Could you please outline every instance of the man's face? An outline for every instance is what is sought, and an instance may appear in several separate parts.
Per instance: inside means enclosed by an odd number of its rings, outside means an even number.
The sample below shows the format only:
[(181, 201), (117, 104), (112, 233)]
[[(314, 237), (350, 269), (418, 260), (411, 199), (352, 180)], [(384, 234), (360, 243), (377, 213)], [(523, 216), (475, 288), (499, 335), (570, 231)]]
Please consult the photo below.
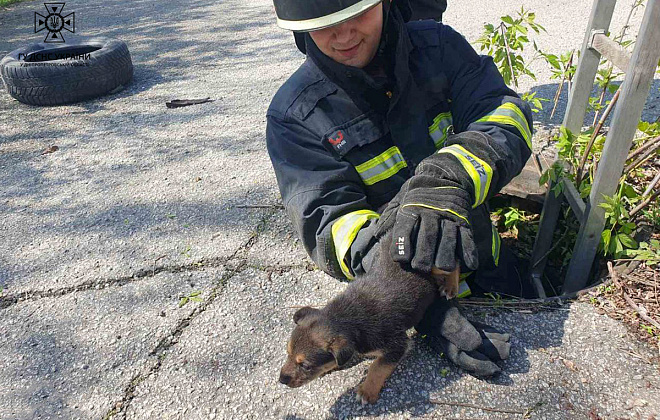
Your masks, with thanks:
[(382, 6), (380, 4), (360, 15), (343, 23), (327, 28), (309, 33), (315, 43), (323, 53), (337, 62), (352, 67), (362, 68), (369, 64), (375, 55), (379, 44), (382, 30), (383, 18)]

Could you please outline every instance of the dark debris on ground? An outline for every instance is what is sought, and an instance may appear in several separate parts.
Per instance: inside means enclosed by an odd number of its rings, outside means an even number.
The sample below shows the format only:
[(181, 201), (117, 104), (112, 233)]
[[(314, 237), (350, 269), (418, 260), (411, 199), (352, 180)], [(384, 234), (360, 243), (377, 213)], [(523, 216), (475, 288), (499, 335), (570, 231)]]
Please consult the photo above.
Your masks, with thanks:
[(628, 273), (624, 270), (620, 270), (625, 263), (614, 267), (615, 275), (609, 274), (602, 284), (588, 293), (580, 297), (580, 300), (591, 303), (599, 313), (607, 315), (624, 323), (634, 336), (656, 348), (658, 356), (654, 362), (660, 364), (660, 271), (658, 267), (652, 268), (643, 263)]

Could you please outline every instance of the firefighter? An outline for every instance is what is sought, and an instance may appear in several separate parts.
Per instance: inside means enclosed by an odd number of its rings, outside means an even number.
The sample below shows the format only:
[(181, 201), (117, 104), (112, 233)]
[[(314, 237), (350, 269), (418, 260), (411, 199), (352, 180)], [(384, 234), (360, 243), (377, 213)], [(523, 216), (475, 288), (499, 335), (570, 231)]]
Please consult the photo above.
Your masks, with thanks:
[[(529, 297), (531, 287), (517, 274), (515, 257), (500, 244), (500, 239), (490, 220), (486, 201), (518, 174), (531, 154), (532, 121), (530, 107), (506, 86), (490, 56), (479, 56), (457, 31), (433, 20), (410, 20), (412, 10), (406, 0), (274, 0), (278, 26), (295, 32), (308, 58), (276, 93), (267, 112), (267, 147), (286, 209), (308, 254), (322, 270), (334, 277), (349, 280), (368, 272), (376, 244), (385, 231), (393, 230), (392, 258), (418, 272), (429, 273), (433, 266), (451, 272), (460, 263), (462, 278), (460, 298), (476, 292), (496, 292)], [(492, 362), (508, 357), (508, 337), (481, 324), (471, 323), (481, 336), (483, 343), (448, 341), (444, 331), (465, 320), (457, 309), (435, 304), (417, 329), (454, 362), (478, 376), (488, 376), (500, 369)]]

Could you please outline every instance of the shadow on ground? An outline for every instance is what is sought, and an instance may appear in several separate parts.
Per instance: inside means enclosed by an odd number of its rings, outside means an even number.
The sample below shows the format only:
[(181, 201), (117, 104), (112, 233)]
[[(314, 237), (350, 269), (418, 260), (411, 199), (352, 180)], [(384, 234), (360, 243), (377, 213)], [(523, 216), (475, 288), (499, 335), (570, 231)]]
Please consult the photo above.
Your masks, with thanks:
[[(560, 125), (564, 117), (568, 100), (567, 84), (565, 84), (560, 95), (554, 115), (550, 118), (554, 105), (553, 101), (559, 86), (558, 82), (550, 84), (545, 84), (533, 87), (529, 92), (535, 92), (537, 97), (547, 99), (547, 102), (543, 102), (543, 109), (538, 113), (534, 114), (534, 121), (538, 123), (544, 129), (550, 130)], [(660, 79), (655, 79), (652, 83), (648, 98), (643, 111), (641, 119), (650, 122), (656, 122), (660, 117)], [(587, 113), (585, 120), (585, 125), (592, 125), (594, 117), (594, 112), (592, 111)], [(602, 91), (595, 86), (590, 96), (599, 97)], [(612, 99), (613, 93), (607, 92), (604, 98), (603, 105)], [(614, 112), (612, 112), (605, 125), (609, 125)], [(612, 84), (617, 86), (622, 83), (618, 81)]]
[[(338, 398), (329, 411), (332, 417), (345, 419), (367, 416), (379, 416), (387, 414), (405, 414), (413, 416), (424, 416), (437, 411), (440, 407), (429, 400), (463, 401), (463, 398), (452, 395), (452, 391), (468, 374), (434, 352), (419, 337), (414, 336), (412, 350), (390, 378), (381, 394), (381, 399), (373, 406), (361, 406), (356, 400), (355, 389), (350, 389)], [(502, 316), (497, 311), (486, 315), (482, 313), (472, 313), (471, 318), (491, 323), (502, 330), (512, 334), (512, 346), (510, 358), (501, 364), (502, 373), (488, 380), (479, 380), (473, 377), (471, 382), (477, 387), (498, 388), (501, 393), (507, 388), (515, 388), (517, 378), (529, 372), (530, 366), (528, 351), (558, 347), (562, 344), (563, 325), (568, 315), (568, 311), (557, 311), (542, 316), (551, 319), (552, 330), (540, 332), (538, 326), (531, 324), (538, 322), (535, 316)], [(529, 394), (516, 394), (513, 390), (509, 407), (533, 407), (537, 401), (532, 401)], [(359, 367), (366, 369), (364, 364)]]

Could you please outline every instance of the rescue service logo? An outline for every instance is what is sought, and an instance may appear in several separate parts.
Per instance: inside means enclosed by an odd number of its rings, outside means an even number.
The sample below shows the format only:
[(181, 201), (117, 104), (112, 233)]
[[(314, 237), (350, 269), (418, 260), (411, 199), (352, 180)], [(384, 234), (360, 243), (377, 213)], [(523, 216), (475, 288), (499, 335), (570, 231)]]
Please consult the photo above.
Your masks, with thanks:
[(328, 142), (338, 151), (342, 150), (341, 149), (346, 143), (343, 132), (340, 130), (328, 137)]
[(48, 14), (45, 16), (37, 12), (34, 15), (34, 32), (37, 33), (43, 31), (44, 29), (48, 31), (44, 41), (46, 43), (64, 43), (65, 40), (62, 34), (62, 30), (65, 30), (75, 34), (75, 12), (72, 12), (66, 15), (62, 15), (62, 10), (66, 3), (44, 3)]

